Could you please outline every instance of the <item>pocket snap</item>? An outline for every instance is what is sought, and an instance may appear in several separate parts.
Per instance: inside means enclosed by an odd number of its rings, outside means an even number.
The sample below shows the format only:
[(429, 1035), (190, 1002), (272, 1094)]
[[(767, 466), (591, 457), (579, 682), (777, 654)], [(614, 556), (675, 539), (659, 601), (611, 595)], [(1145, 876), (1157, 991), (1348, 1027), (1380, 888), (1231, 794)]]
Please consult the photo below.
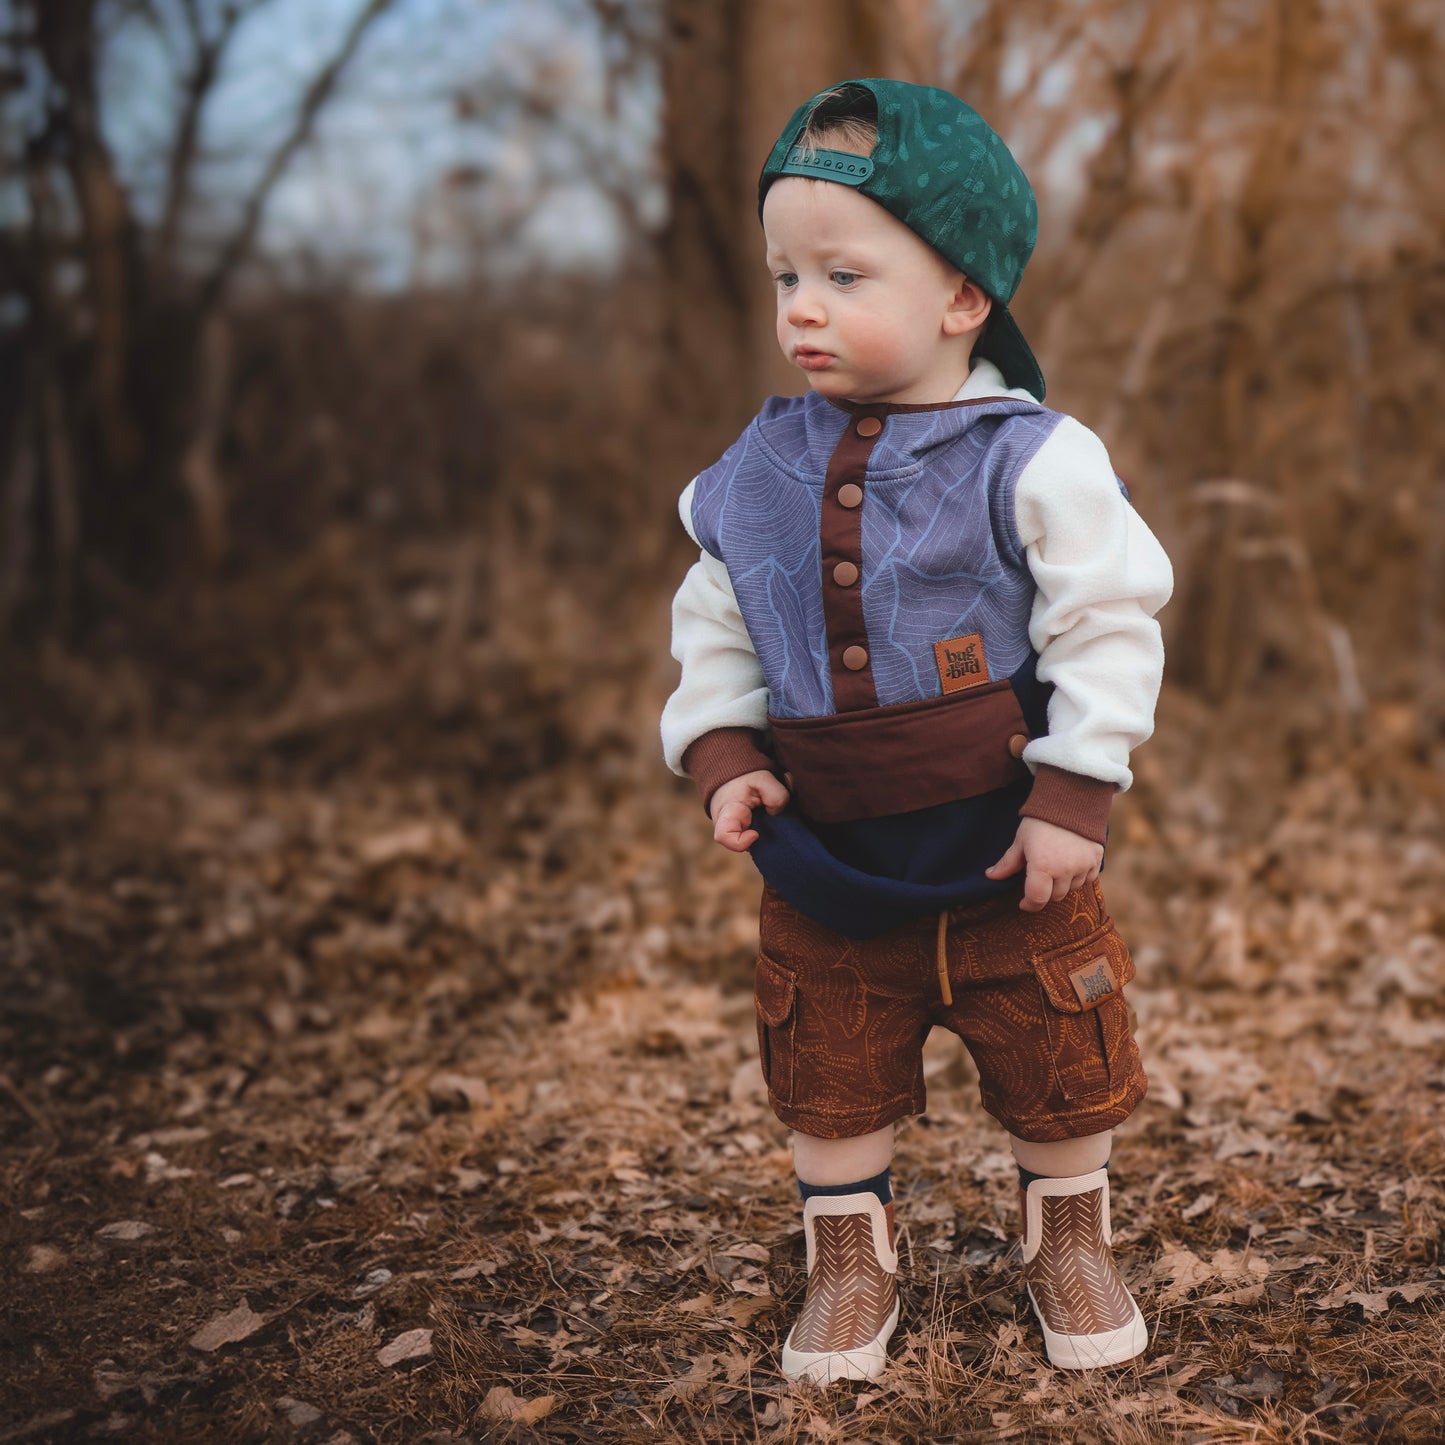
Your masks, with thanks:
[(1120, 1081), (1113, 1076), (1120, 1071), (1129, 1034), (1128, 1009), (1122, 987), (1136, 975), (1129, 949), (1108, 917), (1084, 938), (1034, 956), (1031, 964), (1040, 985), (1056, 1079), (1064, 1099), (1075, 1100), (1108, 1091)]

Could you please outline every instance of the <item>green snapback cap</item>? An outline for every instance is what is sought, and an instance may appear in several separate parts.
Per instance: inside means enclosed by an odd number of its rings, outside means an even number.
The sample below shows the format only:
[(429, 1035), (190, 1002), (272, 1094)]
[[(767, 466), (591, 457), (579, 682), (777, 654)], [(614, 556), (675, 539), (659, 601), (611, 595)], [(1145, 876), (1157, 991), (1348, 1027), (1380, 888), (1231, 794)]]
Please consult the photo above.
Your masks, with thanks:
[[(784, 128), (764, 165), (759, 182), (759, 214), (769, 186), (782, 176), (795, 175), (847, 184), (884, 207), (983, 289), (995, 303), (975, 353), (996, 363), (1009, 386), (1024, 388), (1041, 401), (1046, 393), (1043, 373), (1008, 308), (1037, 239), (1037, 207), (1030, 183), (998, 134), (973, 109), (945, 90), (888, 79), (871, 78), (846, 81), (819, 93), (800, 105)], [(797, 142), (808, 121), (859, 115), (860, 91), (872, 96), (876, 109), (877, 143), (868, 157), (820, 148), (807, 155)]]

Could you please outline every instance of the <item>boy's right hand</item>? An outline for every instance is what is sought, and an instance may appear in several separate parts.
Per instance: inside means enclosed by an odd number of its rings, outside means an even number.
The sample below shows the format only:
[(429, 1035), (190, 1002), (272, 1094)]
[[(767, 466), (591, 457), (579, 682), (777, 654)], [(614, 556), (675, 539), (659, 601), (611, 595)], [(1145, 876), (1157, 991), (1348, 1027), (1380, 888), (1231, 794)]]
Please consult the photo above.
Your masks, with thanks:
[(731, 779), (714, 791), (709, 811), (714, 824), (714, 840), (731, 851), (744, 852), (758, 839), (759, 833), (750, 826), (754, 808), (761, 806), (770, 814), (776, 814), (786, 806), (790, 796), (788, 788), (770, 771), (756, 770)]

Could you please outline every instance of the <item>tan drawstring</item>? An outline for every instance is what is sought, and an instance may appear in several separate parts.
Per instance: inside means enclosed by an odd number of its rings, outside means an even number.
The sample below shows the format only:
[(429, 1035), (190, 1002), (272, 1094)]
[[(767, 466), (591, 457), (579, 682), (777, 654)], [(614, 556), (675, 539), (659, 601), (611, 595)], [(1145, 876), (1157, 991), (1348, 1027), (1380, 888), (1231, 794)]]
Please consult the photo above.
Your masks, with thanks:
[(953, 1002), (948, 972), (946, 948), (946, 935), (948, 916), (947, 910), (942, 910), (939, 915), (937, 937), (937, 967), (942, 1003), (946, 1006), (951, 1006)]

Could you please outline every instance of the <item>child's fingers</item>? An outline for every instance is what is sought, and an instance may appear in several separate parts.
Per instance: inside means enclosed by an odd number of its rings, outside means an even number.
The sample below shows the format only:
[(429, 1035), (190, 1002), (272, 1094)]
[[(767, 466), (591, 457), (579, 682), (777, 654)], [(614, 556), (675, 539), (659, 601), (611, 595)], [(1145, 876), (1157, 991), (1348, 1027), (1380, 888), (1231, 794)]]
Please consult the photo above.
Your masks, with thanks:
[(987, 876), (996, 879), (1007, 878), (1017, 873), (1024, 864), (1024, 855), (1021, 847), (1016, 840), (998, 861), (985, 870)]
[(721, 808), (715, 821), (714, 836), (716, 842), (733, 851), (745, 851), (758, 836), (747, 827), (751, 821), (751, 809), (741, 802), (733, 801), (727, 803)]
[(1040, 911), (1055, 898), (1055, 879), (1048, 873), (1036, 868), (1030, 867), (1026, 874), (1024, 894), (1019, 907), (1025, 911), (1034, 912)]
[(759, 779), (757, 787), (758, 800), (771, 815), (782, 810), (788, 803), (790, 796), (788, 787), (775, 776), (769, 775)]

